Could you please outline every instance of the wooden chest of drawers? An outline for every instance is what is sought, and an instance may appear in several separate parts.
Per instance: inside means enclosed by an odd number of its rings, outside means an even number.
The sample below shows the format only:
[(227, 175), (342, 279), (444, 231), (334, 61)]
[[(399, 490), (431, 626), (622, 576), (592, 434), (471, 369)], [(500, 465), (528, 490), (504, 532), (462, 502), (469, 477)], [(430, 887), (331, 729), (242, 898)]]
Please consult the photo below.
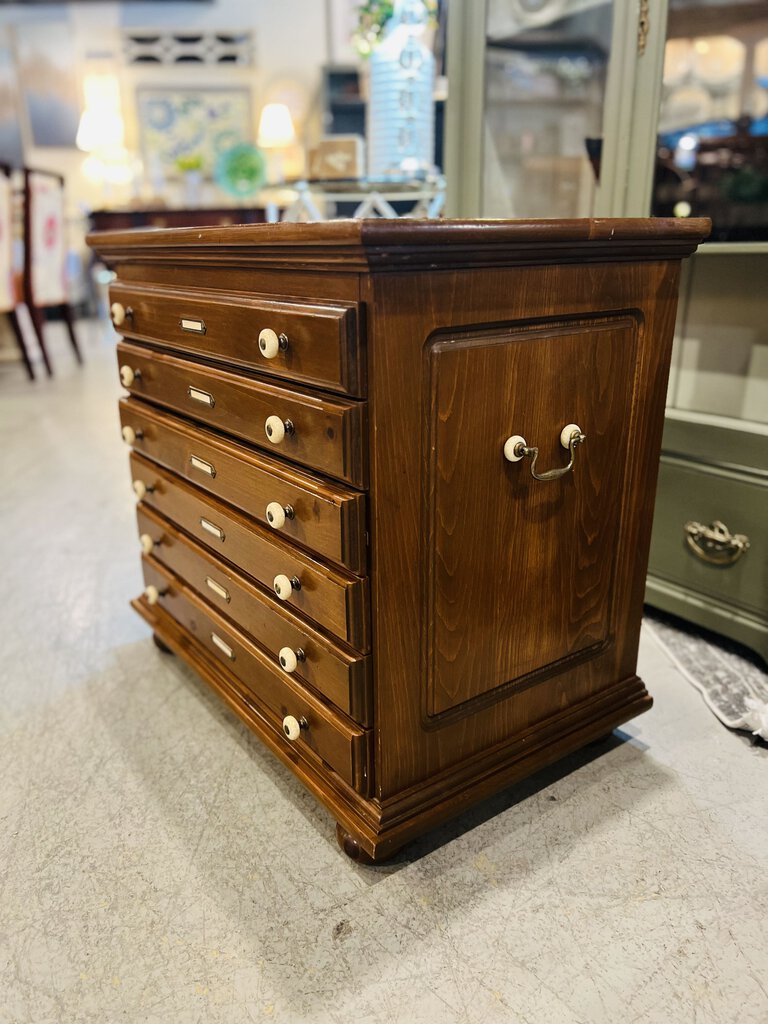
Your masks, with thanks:
[(707, 221), (581, 221), (562, 222), (346, 222), (96, 234), (88, 240), (117, 274), (111, 295), (121, 379), (129, 395), (119, 403), (123, 436), (128, 444), (146, 589), (133, 603), (161, 643), (185, 658), (336, 816), (341, 847), (354, 858), (382, 860), (431, 826), (603, 734), (651, 705), (636, 660), (680, 261), (697, 247)]

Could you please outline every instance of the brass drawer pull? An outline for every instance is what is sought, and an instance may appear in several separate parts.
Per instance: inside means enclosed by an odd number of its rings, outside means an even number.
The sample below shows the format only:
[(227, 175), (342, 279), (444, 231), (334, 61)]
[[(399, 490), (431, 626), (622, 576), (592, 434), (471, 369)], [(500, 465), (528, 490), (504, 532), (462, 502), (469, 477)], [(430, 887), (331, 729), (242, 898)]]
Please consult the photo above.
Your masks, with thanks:
[(732, 534), (722, 521), (714, 521), (707, 527), (695, 521), (687, 521), (684, 526), (686, 542), (690, 550), (701, 560), (713, 565), (726, 566), (734, 564), (750, 547), (749, 537), (742, 534)]
[(214, 466), (210, 463), (191, 454), (190, 461), (192, 467), (205, 473), (212, 478), (216, 476), (216, 471)]
[(224, 541), (225, 537), (224, 531), (221, 528), (204, 518), (199, 519), (201, 528), (221, 541)]
[(210, 633), (211, 639), (215, 646), (225, 654), (225, 656), (231, 660), (235, 660), (235, 654), (233, 648), (218, 636), (215, 632)]
[(564, 467), (547, 471), (543, 473), (536, 472), (536, 465), (539, 453), (538, 447), (528, 445), (524, 437), (520, 435), (514, 435), (508, 438), (503, 447), (504, 457), (511, 462), (517, 462), (526, 457), (532, 458), (530, 469), (533, 478), (540, 481), (550, 481), (558, 479), (572, 470), (574, 464), (575, 448), (586, 440), (586, 436), (578, 425), (573, 423), (565, 425), (560, 434), (560, 442), (562, 447), (568, 451), (570, 456), (568, 464)]
[(181, 329), (187, 332), (199, 334), (206, 334), (206, 327), (205, 322), (201, 319), (193, 319), (183, 318), (178, 322)]
[(206, 577), (205, 582), (209, 589), (213, 591), (218, 596), (228, 603), (230, 602), (230, 594), (225, 588), (210, 577)]
[(209, 393), (189, 385), (187, 391), (189, 399), (191, 399), (212, 408), (215, 406), (215, 401), (213, 396)]

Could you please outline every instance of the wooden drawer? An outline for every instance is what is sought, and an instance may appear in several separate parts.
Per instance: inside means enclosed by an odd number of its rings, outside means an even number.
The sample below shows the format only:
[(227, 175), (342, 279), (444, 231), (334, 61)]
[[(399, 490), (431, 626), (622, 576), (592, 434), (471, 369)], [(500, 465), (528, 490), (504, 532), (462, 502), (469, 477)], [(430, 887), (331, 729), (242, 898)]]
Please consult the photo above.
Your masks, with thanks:
[(300, 579), (301, 588), (291, 592), (290, 607), (363, 652), (369, 651), (369, 612), (368, 581), (325, 565), (283, 540), (273, 531), (260, 527), (253, 520), (133, 452), (130, 460), (133, 483), (144, 495), (144, 503), (152, 506), (217, 555), (233, 564), (267, 588), (272, 588), (275, 576), (280, 574)]
[[(355, 306), (289, 301), (177, 289), (150, 288), (116, 283), (110, 289), (110, 303), (119, 303), (125, 312), (124, 320), (118, 314), (114, 325), (124, 336), (158, 343), (175, 350), (198, 354), (226, 363), (255, 369), (262, 373), (309, 383), (327, 389), (357, 395), (365, 394)], [(285, 338), (286, 347), (270, 357), (263, 355), (259, 345), (260, 332), (265, 329)]]
[(177, 622), (213, 655), (281, 722), (287, 715), (307, 722), (293, 746), (305, 756), (322, 759), (347, 783), (363, 794), (369, 789), (369, 734), (346, 717), (336, 713), (280, 669), (241, 631), (200, 598), (179, 579), (162, 568), (158, 562), (145, 556), (142, 561), (145, 584), (155, 586), (160, 593), (159, 603)]
[[(694, 464), (683, 460), (662, 455), (648, 571), (654, 576), (674, 582), (717, 601), (765, 616), (768, 590), (768, 546), (765, 527), (768, 504), (768, 480), (736, 471)], [(715, 521), (723, 522), (731, 533), (748, 536), (750, 547), (730, 564), (716, 565), (701, 558), (687, 542), (686, 522), (697, 522), (708, 528)]]
[(120, 401), (120, 414), (124, 437), (133, 433), (137, 450), (246, 512), (268, 527), (267, 506), (289, 509), (278, 531), (281, 535), (356, 572), (364, 572), (366, 559), (364, 495), (337, 484), (299, 471), (276, 459), (268, 457), (169, 415), (135, 399)]
[[(124, 384), (134, 396), (143, 398), (255, 444), (274, 454), (308, 466), (361, 487), (366, 485), (364, 459), (366, 448), (365, 403), (316, 396), (173, 357), (142, 347), (123, 343), (118, 345), (118, 359)], [(269, 417), (280, 420), (276, 427), (288, 422), (292, 425), (275, 444), (271, 441), (266, 428)], [(278, 431), (273, 430), (271, 437), (278, 437)]]
[(170, 522), (143, 504), (137, 508), (138, 527), (143, 549), (148, 538), (154, 545), (150, 551), (154, 558), (255, 639), (273, 660), (276, 667), (287, 667), (279, 661), (281, 649), (302, 653), (296, 659), (296, 665), (287, 669), (294, 677), (311, 686), (361, 724), (370, 725), (370, 697), (369, 658), (336, 643), (303, 621), (271, 593), (266, 593), (233, 568), (229, 567), (174, 527)]

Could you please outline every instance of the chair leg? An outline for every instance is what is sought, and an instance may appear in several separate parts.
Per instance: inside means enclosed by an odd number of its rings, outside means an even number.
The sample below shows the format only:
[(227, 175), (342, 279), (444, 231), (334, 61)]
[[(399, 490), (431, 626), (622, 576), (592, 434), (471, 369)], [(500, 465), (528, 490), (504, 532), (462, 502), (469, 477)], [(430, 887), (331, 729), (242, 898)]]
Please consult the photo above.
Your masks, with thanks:
[(29, 355), (26, 344), (15, 310), (10, 310), (7, 315), (14, 335), (22, 357), (23, 362), (30, 380), (35, 380), (35, 373)]
[(66, 324), (71, 344), (73, 348), (77, 362), (81, 365), (83, 364), (83, 358), (76, 336), (74, 328), (74, 321), (71, 308), (66, 302), (61, 307), (61, 313)]
[(44, 363), (48, 376), (53, 376), (53, 369), (45, 343), (44, 332), (44, 316), (40, 307), (29, 305), (28, 308), (37, 339), (40, 347)]

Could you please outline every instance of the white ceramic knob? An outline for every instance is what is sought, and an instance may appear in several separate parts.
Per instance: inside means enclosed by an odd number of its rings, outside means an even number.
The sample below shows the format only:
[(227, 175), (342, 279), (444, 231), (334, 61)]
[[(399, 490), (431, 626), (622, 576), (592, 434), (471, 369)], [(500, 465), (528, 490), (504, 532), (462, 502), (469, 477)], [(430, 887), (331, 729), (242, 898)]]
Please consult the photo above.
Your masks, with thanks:
[(132, 485), (134, 492), (139, 500), (143, 499), (148, 491), (148, 487), (144, 481), (140, 479), (134, 480)]
[(147, 601), (150, 605), (154, 605), (158, 603), (160, 595), (158, 588), (153, 585), (148, 585), (144, 591), (144, 595)]
[(129, 388), (134, 382), (136, 378), (136, 373), (131, 367), (127, 365), (120, 366), (120, 379), (123, 386)]
[(279, 661), (282, 668), (289, 673), (293, 673), (297, 668), (299, 660), (296, 652), (289, 647), (282, 647), (279, 652)]
[(155, 542), (149, 534), (143, 533), (140, 537), (140, 543), (143, 554), (150, 555), (153, 551), (155, 546)]
[(504, 457), (511, 462), (515, 462), (519, 461), (523, 458), (523, 454), (517, 454), (515, 450), (518, 445), (527, 446), (527, 443), (521, 435), (513, 435), (506, 440), (503, 450)]
[(265, 432), (268, 440), (274, 444), (280, 444), (284, 439), (286, 432), (284, 421), (275, 415), (270, 415), (265, 422)]
[(131, 427), (127, 425), (122, 428), (121, 432), (124, 441), (129, 445), (134, 445), (138, 436), (137, 432)]
[(570, 444), (570, 439), (573, 433), (576, 432), (580, 435), (582, 433), (581, 428), (576, 424), (570, 423), (563, 428), (560, 435), (560, 442), (562, 447), (567, 450)]
[(294, 742), (299, 739), (301, 732), (301, 726), (299, 721), (293, 716), (289, 715), (284, 718), (282, 724), (284, 733), (289, 741)]
[(280, 600), (287, 601), (291, 596), (294, 589), (290, 578), (283, 574), (278, 574), (273, 581), (273, 586), (275, 593)]
[(266, 508), (266, 517), (269, 525), (275, 529), (280, 529), (284, 526), (286, 519), (286, 515), (284, 507), (277, 502), (270, 502)]
[(126, 318), (126, 311), (124, 306), (118, 302), (113, 302), (110, 308), (110, 312), (112, 320), (115, 326), (121, 326), (124, 322)]
[(273, 329), (266, 328), (260, 331), (258, 343), (261, 354), (267, 359), (273, 359), (278, 355), (280, 348), (280, 342), (277, 334)]

